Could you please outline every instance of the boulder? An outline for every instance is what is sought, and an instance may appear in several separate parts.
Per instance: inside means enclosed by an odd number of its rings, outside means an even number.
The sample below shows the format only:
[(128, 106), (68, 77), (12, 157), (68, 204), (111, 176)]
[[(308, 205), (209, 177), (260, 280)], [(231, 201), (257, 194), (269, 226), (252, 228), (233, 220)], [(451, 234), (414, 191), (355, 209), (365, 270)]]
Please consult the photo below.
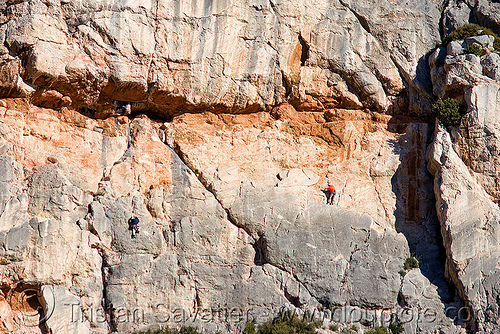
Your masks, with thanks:
[(495, 39), (494, 36), (490, 35), (478, 35), (480, 36), (475, 36), (466, 38), (464, 41), (465, 47), (469, 47), (475, 44), (479, 45), (483, 50), (492, 51), (494, 50), (493, 44)]
[(448, 43), (446, 51), (446, 54), (452, 56), (460, 55), (464, 53), (464, 45), (463, 40), (455, 40), (457, 41), (452, 41)]
[(477, 0), (472, 3), (474, 5), (474, 9), (473, 13), (476, 18), (481, 25), (492, 28), (492, 29), (497, 30), (500, 26), (500, 7), (499, 3), (491, 1), (483, 0)]
[[(460, 303), (451, 303), (446, 306), (442, 304), (438, 291), (434, 285), (424, 276), (419, 268), (408, 270), (403, 279), (400, 298), (407, 308), (405, 315), (409, 321), (404, 323), (405, 331), (414, 332), (419, 330), (425, 332), (433, 332), (437, 330), (453, 333), (466, 333), (465, 329), (453, 326), (454, 322), (459, 323), (465, 319), (458, 319), (458, 311), (461, 307)], [(402, 315), (401, 320), (406, 319)], [(450, 328), (443, 327), (443, 325)]]
[(481, 64), (483, 68), (483, 73), (490, 78), (498, 82), (500, 82), (500, 55), (497, 53), (490, 53), (481, 58)]
[[(90, 323), (85, 317), (81, 309), (82, 307), (82, 303), (79, 297), (74, 295), (67, 289), (63, 286), (45, 285), (41, 287), (41, 295), (42, 303), (45, 313), (45, 320), (46, 326), (55, 332), (62, 332), (82, 334), (90, 334), (94, 332), (91, 328)], [(102, 324), (104, 317), (104, 313), (100, 314)]]
[[(455, 97), (457, 93), (464, 92), (471, 87), (483, 83), (490, 83), (493, 81), (483, 74), (483, 68), (481, 64), (481, 59), (479, 56), (472, 54), (461, 54), (453, 56), (448, 54), (445, 60), (444, 71), (445, 89), (440, 88), (441, 96), (442, 97), (448, 93)], [(437, 87), (442, 87), (442, 78), (435, 76), (437, 83)]]
[(471, 17), (472, 11), (468, 4), (459, 0), (453, 0), (448, 2), (448, 4), (443, 13), (443, 19), (442, 24), (444, 35), (445, 36), (453, 32), (458, 28), (463, 26), (469, 23)]

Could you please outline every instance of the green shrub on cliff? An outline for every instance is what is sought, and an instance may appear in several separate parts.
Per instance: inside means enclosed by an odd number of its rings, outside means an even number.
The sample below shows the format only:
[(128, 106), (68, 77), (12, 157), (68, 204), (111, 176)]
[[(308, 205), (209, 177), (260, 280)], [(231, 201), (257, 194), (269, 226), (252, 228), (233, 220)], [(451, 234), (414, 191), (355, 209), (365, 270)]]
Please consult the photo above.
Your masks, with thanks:
[(298, 315), (290, 311), (288, 311), (281, 314), (276, 318), (272, 320), (270, 320), (259, 326), (258, 331), (255, 330), (255, 326), (251, 323), (247, 323), (243, 332), (245, 334), (315, 334), (316, 330), (317, 324), (310, 322), (303, 318), (299, 318)]
[(460, 103), (456, 99), (450, 98), (443, 100), (440, 97), (434, 104), (432, 108), (433, 114), (446, 126), (458, 124), (461, 118), (460, 107)]
[(249, 321), (250, 322), (247, 322), (243, 331), (243, 334), (256, 334), (256, 328), (254, 323)]
[(387, 328), (385, 327), (379, 326), (381, 327), (377, 327), (374, 329), (366, 331), (365, 334), (389, 334), (389, 332)]
[(391, 323), (389, 327), (389, 329), (392, 333), (393, 334), (400, 334), (404, 332), (404, 326), (400, 323)]
[(473, 54), (477, 56), (481, 57), (485, 52), (482, 47), (477, 44), (474, 44), (465, 49), (465, 53), (469, 54)]
[(404, 328), (402, 324), (398, 323), (390, 323), (392, 324), (388, 328), (381, 326), (375, 328), (364, 332), (366, 333), (364, 334), (391, 334), (389, 333), (395, 334), (399, 334), (403, 332)]
[(413, 269), (415, 268), (419, 268), (419, 263), (417, 259), (413, 256), (411, 256), (407, 258), (404, 264), (404, 269), (407, 270)]
[(495, 40), (494, 41), (494, 48), (499, 50), (500, 46), (500, 37), (495, 33), (491, 29), (480, 26), (476, 24), (468, 24), (459, 28), (458, 28), (452, 33), (443, 38), (442, 43), (443, 46), (446, 46), (449, 42), (479, 35), (489, 35), (494, 36)]

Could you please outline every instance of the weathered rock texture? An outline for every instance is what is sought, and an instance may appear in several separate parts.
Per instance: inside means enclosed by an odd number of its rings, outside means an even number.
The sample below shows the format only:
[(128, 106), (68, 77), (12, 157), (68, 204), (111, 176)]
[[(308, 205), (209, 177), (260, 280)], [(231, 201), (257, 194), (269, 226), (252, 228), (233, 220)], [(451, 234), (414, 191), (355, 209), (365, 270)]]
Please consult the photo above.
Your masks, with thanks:
[[(405, 203), (416, 201), (413, 192), (426, 191), (420, 185), (411, 191), (393, 180), (401, 177), (401, 184), (412, 174), (416, 180), (425, 179), (423, 151), (413, 151), (414, 141), (426, 141), (431, 129), (424, 123), (409, 122), (375, 114), (369, 117), (347, 111), (336, 113), (294, 113), (291, 106), (276, 110), (281, 120), (275, 120), (266, 113), (239, 116), (206, 114), (181, 116), (169, 123), (155, 123), (144, 117), (131, 121), (125, 117), (96, 121), (66, 109), (60, 112), (28, 107), (20, 101), (12, 100), (2, 110), (2, 184), (4, 191), (1, 220), (2, 224), (3, 284), (12, 288), (6, 292), (9, 299), (20, 280), (37, 287), (56, 302), (40, 298), (50, 316), (47, 327), (70, 331), (93, 330), (126, 332), (133, 329), (157, 326), (168, 320), (170, 325), (178, 325), (177, 310), (187, 312), (183, 319), (211, 332), (239, 329), (249, 317), (264, 321), (284, 307), (311, 309), (321, 306), (356, 306), (363, 310), (377, 309), (402, 310), (398, 300), (402, 285), (401, 269), (411, 247), (433, 249), (408, 239), (393, 229), (399, 220), (413, 219), (414, 230), (433, 239), (425, 226), (435, 221), (428, 214), (434, 198), (422, 195), (409, 212)], [(201, 321), (195, 311), (213, 309), (243, 311), (237, 321)], [(326, 206), (320, 190), (327, 179), (339, 185), (336, 206)], [(419, 319), (411, 326), (430, 330), (452, 325), (452, 320), (443, 317), (431, 324)], [(140, 217), (141, 232), (132, 239), (126, 220), (133, 215)], [(417, 310), (427, 304), (415, 297), (407, 297), (409, 308)], [(418, 276), (427, 285), (440, 287), (439, 278)], [(440, 313), (445, 310), (438, 294), (433, 297)], [(366, 199), (363, 206), (356, 207), (355, 196)], [(439, 260), (431, 256), (421, 262), (439, 264)], [(406, 153), (414, 157), (409, 166), (404, 160)], [(72, 306), (61, 309), (62, 301)], [(401, 198), (397, 200), (393, 188)], [(79, 322), (68, 321), (77, 317)]]
[(467, 167), (453, 149), (452, 143), (449, 135), (443, 128), (439, 128), (430, 151), (430, 169), (435, 175), (435, 190), (439, 197), (436, 205), (441, 222), (444, 240), (447, 246), (447, 259), (448, 273), (459, 288), (461, 294), (472, 308), (476, 323), (482, 332), (493, 332), (498, 330), (496, 302), (496, 290), (498, 258), (498, 222), (500, 211), (497, 206), (469, 172)]
[(37, 106), (89, 108), (99, 115), (149, 109), (164, 114), (211, 108), (235, 112), (266, 109), (285, 101), (293, 102), (297, 107), (321, 109), (338, 106), (350, 108), (368, 107), (384, 111), (393, 106), (398, 109), (407, 97), (417, 100), (414, 90), (424, 93), (429, 83), (420, 77), (426, 70), (422, 58), (439, 39), (439, 4), (427, 0), (415, 6), (385, 2), (352, 3), (341, 1), (244, 1), (208, 1), (190, 4), (180, 1), (141, 1), (127, 2), (93, 1), (36, 1), (0, 3), (0, 74), (0, 88), (3, 96), (28, 96)]
[[(442, 97), (454, 96), (463, 102), (465, 114), (458, 126), (450, 128), (451, 134), (441, 125), (437, 126), (432, 145), (429, 151), (429, 169), (435, 176), (436, 209), (438, 214), (447, 255), (447, 275), (453, 280), (462, 298), (471, 311), (470, 328), (472, 332), (491, 333), (499, 331), (497, 298), (498, 292), (498, 278), (497, 267), (500, 262), (497, 255), (498, 241), (499, 197), (497, 164), (498, 156), (498, 98), (499, 86), (497, 73), (499, 68), (498, 54), (493, 51), (493, 37), (484, 35), (452, 42), (444, 49), (437, 50), (429, 60), (435, 94)], [(497, 4), (482, 4), (478, 2), (472, 10), (480, 22), (496, 28), (487, 20), (496, 20), (494, 11), (486, 15), (490, 18), (485, 20), (485, 6), (489, 8), (498, 8)], [(465, 54), (465, 48), (475, 43), (479, 45), (486, 51), (484, 55)]]
[[(194, 325), (206, 333), (238, 333), (248, 320), (262, 323), (283, 310), (310, 311), (328, 327), (332, 320), (347, 328), (353, 321), (361, 330), (400, 321), (406, 333), (453, 333), (498, 331), (498, 228), (500, 192), (498, 174), (498, 120), (500, 61), (491, 36), (477, 36), (436, 48), (442, 37), (465, 23), (474, 22), (500, 29), (500, 4), (486, 0), (402, 2), (384, 1), (147, 1), (7, 1), (0, 3), (0, 330), (16, 333), (122, 333), (163, 326)], [(459, 126), (447, 129), (428, 121), (433, 97), (458, 97), (468, 108)], [(322, 189), (330, 183), (338, 188), (334, 205), (326, 205)], [(140, 233), (134, 238), (127, 222), (132, 215), (140, 218)], [(411, 253), (419, 259), (419, 269), (402, 270)], [(467, 54), (465, 49), (475, 43), (485, 50), (483, 57)], [(464, 305), (471, 311), (470, 319), (453, 311)]]

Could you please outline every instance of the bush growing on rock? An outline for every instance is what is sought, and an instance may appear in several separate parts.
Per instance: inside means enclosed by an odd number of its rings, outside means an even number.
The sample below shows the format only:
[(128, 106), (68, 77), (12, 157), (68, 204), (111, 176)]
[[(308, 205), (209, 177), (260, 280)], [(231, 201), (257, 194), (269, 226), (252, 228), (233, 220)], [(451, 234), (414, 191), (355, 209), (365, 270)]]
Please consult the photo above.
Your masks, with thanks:
[(461, 118), (460, 107), (460, 103), (456, 99), (450, 98), (443, 100), (440, 97), (433, 106), (432, 109), (434, 115), (446, 126), (458, 124)]
[(366, 331), (365, 334), (389, 334), (389, 332), (387, 328), (385, 327), (379, 326), (381, 327), (377, 327), (374, 329)]
[(259, 326), (258, 330), (256, 332), (254, 323), (247, 323), (243, 332), (245, 334), (288, 334), (312, 334), (316, 333), (317, 324), (309, 322), (305, 318), (301, 319), (298, 316), (298, 315), (290, 311), (286, 311), (278, 316), (276, 319), (270, 320)]
[(250, 321), (248, 322), (247, 322), (243, 331), (243, 334), (256, 334), (256, 328), (254, 323)]
[(374, 329), (366, 331), (365, 334), (390, 334), (388, 333), (394, 334), (398, 334), (402, 333), (404, 329), (402, 325), (401, 324), (391, 323), (391, 324), (388, 328), (381, 326), (377, 327)]
[(419, 266), (419, 263), (417, 259), (413, 256), (411, 256), (407, 258), (404, 264), (404, 269), (407, 270), (408, 270), (420, 267)]
[(331, 324), (329, 327), (329, 329), (332, 331), (336, 331), (334, 332), (338, 331), (339, 327), (337, 324)]
[(474, 44), (465, 49), (465, 53), (469, 54), (473, 54), (480, 57), (485, 53), (482, 47), (477, 44)]
[(351, 327), (343, 329), (341, 333), (342, 334), (354, 334), (358, 332), (358, 328), (354, 325), (351, 326)]
[(389, 327), (389, 329), (392, 333), (393, 334), (398, 334), (403, 333), (404, 329), (403, 325), (400, 323), (391, 323)]
[(500, 37), (491, 30), (491, 29), (480, 26), (476, 24), (468, 24), (459, 28), (458, 28), (452, 33), (443, 38), (442, 43), (445, 47), (449, 42), (479, 35), (489, 35), (494, 36), (495, 40), (494, 41), (494, 48), (499, 50), (500, 46)]

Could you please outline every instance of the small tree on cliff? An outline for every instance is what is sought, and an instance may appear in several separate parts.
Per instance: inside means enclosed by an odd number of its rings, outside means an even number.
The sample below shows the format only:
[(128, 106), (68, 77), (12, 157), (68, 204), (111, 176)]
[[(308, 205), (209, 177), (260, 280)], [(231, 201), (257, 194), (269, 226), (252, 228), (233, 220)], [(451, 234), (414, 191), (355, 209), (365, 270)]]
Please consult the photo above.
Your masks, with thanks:
[(450, 98), (443, 100), (440, 97), (434, 104), (432, 108), (433, 113), (444, 125), (448, 126), (452, 126), (458, 124), (461, 118), (460, 107), (460, 103), (456, 99)]

